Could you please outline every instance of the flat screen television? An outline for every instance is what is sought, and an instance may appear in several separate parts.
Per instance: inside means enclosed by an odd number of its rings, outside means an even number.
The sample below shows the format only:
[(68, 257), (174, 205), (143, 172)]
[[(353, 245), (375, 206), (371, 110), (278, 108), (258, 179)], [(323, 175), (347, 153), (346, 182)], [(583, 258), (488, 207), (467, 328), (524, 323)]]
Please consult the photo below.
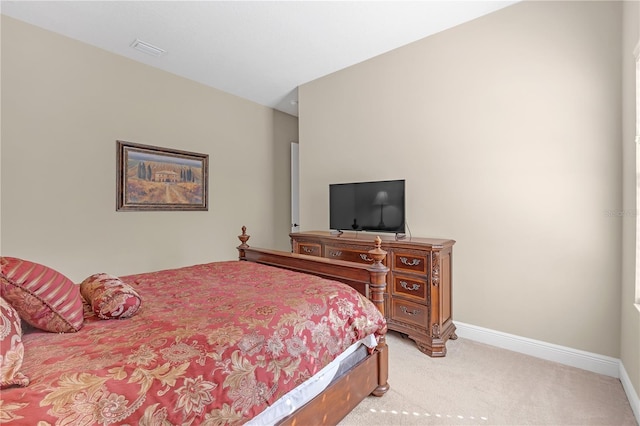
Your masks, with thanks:
[(405, 180), (389, 180), (383, 181), (329, 184), (330, 229), (340, 231), (362, 231), (389, 232), (399, 234), (405, 234)]

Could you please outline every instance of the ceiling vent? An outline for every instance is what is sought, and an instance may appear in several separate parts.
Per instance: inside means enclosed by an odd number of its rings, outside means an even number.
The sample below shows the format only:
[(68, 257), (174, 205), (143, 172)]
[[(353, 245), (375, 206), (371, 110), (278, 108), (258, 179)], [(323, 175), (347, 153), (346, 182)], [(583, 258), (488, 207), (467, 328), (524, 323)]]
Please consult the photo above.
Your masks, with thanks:
[(167, 52), (163, 49), (159, 48), (141, 40), (137, 39), (129, 46), (141, 52), (157, 57), (165, 55)]

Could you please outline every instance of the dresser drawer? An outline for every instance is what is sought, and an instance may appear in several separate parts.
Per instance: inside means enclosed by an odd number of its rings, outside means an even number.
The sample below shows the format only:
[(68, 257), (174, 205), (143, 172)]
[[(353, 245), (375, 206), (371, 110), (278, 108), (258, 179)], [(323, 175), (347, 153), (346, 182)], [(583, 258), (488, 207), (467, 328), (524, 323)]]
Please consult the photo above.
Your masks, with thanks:
[(397, 251), (393, 253), (393, 270), (411, 272), (421, 274), (426, 274), (428, 270), (428, 253), (416, 253)]
[(326, 245), (324, 257), (341, 260), (359, 263), (372, 264), (374, 259), (369, 255), (368, 250), (359, 250), (355, 248), (347, 248), (339, 246)]
[(392, 291), (394, 295), (402, 295), (413, 299), (420, 303), (427, 303), (427, 284), (426, 280), (398, 274), (393, 274), (393, 284)]
[(391, 299), (391, 318), (394, 320), (410, 323), (426, 328), (428, 324), (428, 308), (427, 306), (399, 299)]
[(321, 256), (321, 246), (322, 245), (313, 243), (305, 242), (300, 242), (298, 246), (299, 250), (299, 253), (302, 254), (314, 256)]

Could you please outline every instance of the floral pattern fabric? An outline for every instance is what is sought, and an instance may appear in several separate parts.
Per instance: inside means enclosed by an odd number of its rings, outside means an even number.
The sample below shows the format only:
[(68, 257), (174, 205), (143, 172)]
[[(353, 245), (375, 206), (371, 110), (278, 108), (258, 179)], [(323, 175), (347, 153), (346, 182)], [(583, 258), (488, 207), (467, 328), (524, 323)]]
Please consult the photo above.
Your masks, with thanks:
[(120, 278), (135, 289), (145, 301), (135, 316), (119, 321), (100, 321), (86, 305), (84, 328), (77, 333), (55, 334), (35, 330), (24, 335), (25, 357), (22, 370), (31, 380), (29, 387), (4, 389), (0, 401), (0, 422), (47, 425), (105, 425), (112, 424), (165, 425), (209, 425), (242, 424), (321, 369), (351, 344), (370, 334), (378, 336), (386, 331), (385, 319), (368, 299), (344, 284), (286, 270), (242, 261), (213, 263)]
[(80, 285), (80, 292), (85, 301), (89, 304), (98, 318), (107, 320), (110, 319), (123, 319), (128, 318), (136, 314), (140, 307), (141, 303), (141, 298), (135, 290), (117, 277), (104, 273), (98, 273), (92, 275), (84, 280)]
[(24, 355), (24, 347), (22, 341), (22, 332), (21, 321), (16, 310), (6, 301), (0, 297), (0, 388), (3, 388), (15, 385), (20, 386), (27, 386), (30, 380), (20, 372)]

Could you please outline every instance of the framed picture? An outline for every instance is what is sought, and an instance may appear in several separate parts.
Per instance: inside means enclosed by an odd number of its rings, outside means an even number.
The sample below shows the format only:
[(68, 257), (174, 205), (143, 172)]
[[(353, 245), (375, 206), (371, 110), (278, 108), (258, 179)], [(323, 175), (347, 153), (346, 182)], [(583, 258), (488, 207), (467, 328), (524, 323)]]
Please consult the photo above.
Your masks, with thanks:
[(117, 194), (116, 211), (163, 210), (208, 210), (208, 155), (133, 143), (117, 140)]

